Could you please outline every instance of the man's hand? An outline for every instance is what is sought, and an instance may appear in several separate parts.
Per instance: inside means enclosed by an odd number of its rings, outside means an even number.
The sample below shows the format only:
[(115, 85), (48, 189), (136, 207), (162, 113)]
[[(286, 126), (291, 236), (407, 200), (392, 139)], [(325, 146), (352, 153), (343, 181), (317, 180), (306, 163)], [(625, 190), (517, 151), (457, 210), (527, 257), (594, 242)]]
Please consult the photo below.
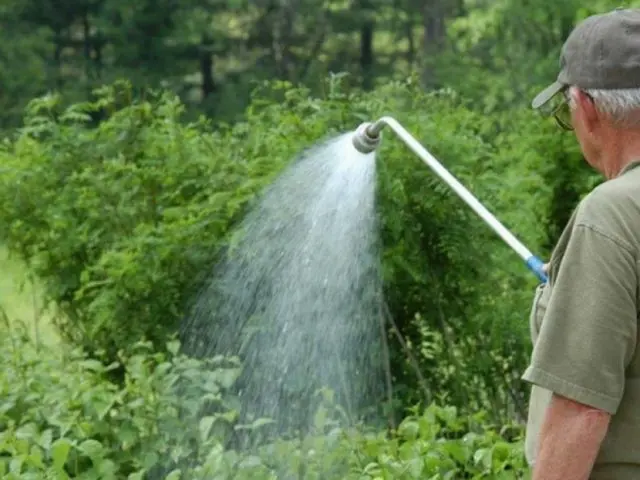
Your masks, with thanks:
[(609, 426), (610, 414), (554, 394), (546, 413), (540, 432), (538, 453), (536, 457), (532, 480), (588, 480), (603, 439)]

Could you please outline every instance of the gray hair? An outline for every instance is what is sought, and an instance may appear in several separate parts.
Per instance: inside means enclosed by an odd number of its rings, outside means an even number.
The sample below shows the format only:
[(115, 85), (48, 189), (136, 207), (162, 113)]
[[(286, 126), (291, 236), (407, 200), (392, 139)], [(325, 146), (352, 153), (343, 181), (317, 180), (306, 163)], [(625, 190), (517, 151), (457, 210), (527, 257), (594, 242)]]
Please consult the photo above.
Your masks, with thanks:
[[(630, 89), (616, 89), (612, 90), (590, 89), (585, 89), (584, 92), (591, 96), (597, 109), (601, 112), (609, 116), (615, 124), (627, 126), (640, 126), (640, 88), (634, 88)], [(571, 104), (573, 103), (573, 99), (571, 99)]]

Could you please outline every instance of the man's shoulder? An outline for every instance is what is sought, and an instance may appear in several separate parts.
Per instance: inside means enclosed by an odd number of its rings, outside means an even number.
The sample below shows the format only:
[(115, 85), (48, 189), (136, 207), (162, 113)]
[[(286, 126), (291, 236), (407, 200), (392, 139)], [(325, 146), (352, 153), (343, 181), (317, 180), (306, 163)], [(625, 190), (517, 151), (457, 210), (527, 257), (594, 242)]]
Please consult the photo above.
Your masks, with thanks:
[(640, 227), (640, 168), (634, 172), (630, 172), (624, 176), (605, 181), (593, 189), (579, 201), (576, 221), (581, 222), (599, 221), (603, 218), (624, 216), (632, 219), (637, 218)]
[(629, 172), (623, 176), (604, 182), (596, 187), (581, 200), (574, 215), (573, 228), (589, 227), (609, 237), (630, 248), (640, 242), (640, 168), (633, 172)]

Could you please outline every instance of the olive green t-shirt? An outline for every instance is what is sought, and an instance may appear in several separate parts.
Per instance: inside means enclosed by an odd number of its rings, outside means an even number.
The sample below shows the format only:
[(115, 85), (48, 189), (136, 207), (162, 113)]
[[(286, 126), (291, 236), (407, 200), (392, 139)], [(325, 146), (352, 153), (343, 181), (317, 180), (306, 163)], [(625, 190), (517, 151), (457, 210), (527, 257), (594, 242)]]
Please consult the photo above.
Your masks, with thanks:
[(552, 391), (574, 400), (603, 410), (613, 415), (609, 430), (603, 443), (590, 479), (595, 480), (615, 480), (640, 479), (640, 349), (635, 350), (638, 342), (640, 215), (640, 170), (636, 163), (624, 169), (619, 176), (600, 185), (584, 198), (574, 212), (551, 255), (547, 283), (537, 287), (530, 315), (530, 323), (533, 346), (531, 361), (522, 378), (533, 384), (530, 398), (525, 452), (530, 465), (535, 463), (539, 430)]

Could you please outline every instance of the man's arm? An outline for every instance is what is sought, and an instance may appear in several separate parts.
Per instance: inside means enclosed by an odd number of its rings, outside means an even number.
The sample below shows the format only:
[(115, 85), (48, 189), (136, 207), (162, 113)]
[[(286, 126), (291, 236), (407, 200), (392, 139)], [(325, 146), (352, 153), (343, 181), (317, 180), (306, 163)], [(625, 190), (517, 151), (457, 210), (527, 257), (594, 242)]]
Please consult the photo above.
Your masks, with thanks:
[(533, 480), (588, 480), (602, 441), (609, 426), (610, 416), (607, 412), (582, 404), (561, 396), (554, 394), (546, 412), (540, 433), (538, 455), (533, 471)]

